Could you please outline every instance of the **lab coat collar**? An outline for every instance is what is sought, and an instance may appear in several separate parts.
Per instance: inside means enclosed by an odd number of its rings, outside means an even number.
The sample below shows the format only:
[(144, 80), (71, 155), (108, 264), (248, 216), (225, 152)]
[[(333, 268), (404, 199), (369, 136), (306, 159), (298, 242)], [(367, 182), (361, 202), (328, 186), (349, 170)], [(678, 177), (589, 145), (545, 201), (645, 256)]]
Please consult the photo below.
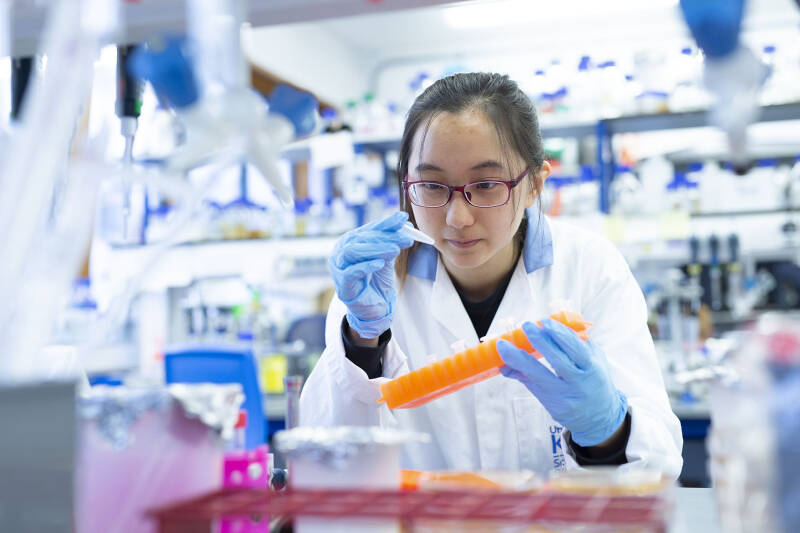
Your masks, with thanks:
[[(529, 208), (526, 212), (528, 227), (522, 254), (526, 272), (529, 274), (539, 269), (552, 265), (553, 261), (553, 251), (552, 236), (547, 219), (540, 211), (534, 208)], [(438, 252), (432, 245), (419, 243), (411, 252), (408, 263), (408, 274), (413, 276), (431, 281), (435, 280), (439, 261)]]
[(528, 274), (545, 267), (553, 265), (553, 245), (551, 232), (547, 218), (538, 210), (534, 208), (529, 208), (526, 213), (528, 224), (523, 251), (523, 258), (525, 269)]

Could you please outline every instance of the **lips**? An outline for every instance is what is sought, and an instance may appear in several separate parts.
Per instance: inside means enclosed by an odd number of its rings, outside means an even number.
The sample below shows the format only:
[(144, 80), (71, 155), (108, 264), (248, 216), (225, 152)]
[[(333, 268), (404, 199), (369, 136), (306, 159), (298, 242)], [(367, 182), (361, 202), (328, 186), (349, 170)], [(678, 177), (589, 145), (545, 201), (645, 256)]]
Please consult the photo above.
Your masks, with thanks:
[(473, 246), (478, 243), (480, 239), (470, 240), (457, 240), (447, 239), (448, 243), (457, 248), (469, 248)]

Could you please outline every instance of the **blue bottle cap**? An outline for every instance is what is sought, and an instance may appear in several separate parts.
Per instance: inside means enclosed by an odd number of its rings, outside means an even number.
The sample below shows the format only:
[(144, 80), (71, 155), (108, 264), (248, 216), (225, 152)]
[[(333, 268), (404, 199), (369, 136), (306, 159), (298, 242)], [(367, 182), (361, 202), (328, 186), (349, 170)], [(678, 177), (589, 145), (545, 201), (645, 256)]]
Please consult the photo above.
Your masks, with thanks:
[(308, 212), (313, 202), (310, 198), (303, 198), (299, 199), (295, 199), (294, 210), (296, 214), (304, 214)]
[(295, 126), (295, 135), (302, 136), (310, 134), (315, 129), (315, 117), (317, 109), (317, 101), (312, 95), (306, 92), (295, 89), (286, 85), (278, 85), (270, 95), (269, 100), (270, 108), (270, 112), (282, 115), (290, 121)]
[(676, 190), (683, 187), (687, 186), (687, 179), (685, 173), (676, 172), (672, 181), (665, 186), (669, 190)]
[(146, 46), (138, 47), (130, 58), (128, 66), (131, 73), (136, 77), (150, 81), (156, 93), (175, 108), (180, 109), (188, 107), (195, 103), (199, 97), (198, 88), (192, 63), (186, 48), (186, 41), (184, 37), (171, 35), (149, 41)]

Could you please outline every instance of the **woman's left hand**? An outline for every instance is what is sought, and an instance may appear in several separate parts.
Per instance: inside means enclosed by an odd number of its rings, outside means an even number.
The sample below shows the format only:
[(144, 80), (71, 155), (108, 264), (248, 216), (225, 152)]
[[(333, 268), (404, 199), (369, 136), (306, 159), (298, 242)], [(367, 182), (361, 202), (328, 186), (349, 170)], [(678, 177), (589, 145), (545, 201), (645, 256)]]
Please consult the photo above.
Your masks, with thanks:
[(505, 376), (516, 379), (523, 383), (543, 405), (554, 419), (570, 431), (574, 442), (583, 447), (595, 446), (606, 441), (618, 430), (625, 418), (628, 407), (626, 396), (614, 386), (604, 353), (596, 344), (581, 339), (575, 332), (559, 322), (549, 318), (542, 320), (542, 327), (530, 322), (523, 323), (523, 329), (530, 343), (552, 367), (555, 374), (530, 354), (505, 341), (498, 341), (497, 349), (505, 364), (499, 371)]

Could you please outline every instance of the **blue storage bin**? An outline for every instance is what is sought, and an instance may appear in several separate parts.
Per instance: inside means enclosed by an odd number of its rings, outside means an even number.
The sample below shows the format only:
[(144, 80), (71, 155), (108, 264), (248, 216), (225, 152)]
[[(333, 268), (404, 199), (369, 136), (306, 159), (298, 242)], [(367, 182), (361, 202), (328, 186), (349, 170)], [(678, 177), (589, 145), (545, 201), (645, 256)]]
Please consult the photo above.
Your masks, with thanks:
[(245, 444), (247, 449), (251, 449), (266, 442), (266, 431), (261, 392), (258, 385), (256, 365), (252, 351), (249, 347), (230, 345), (193, 344), (169, 347), (165, 352), (165, 378), (167, 383), (238, 383), (242, 385), (245, 398), (242, 408), (247, 411), (248, 421), (245, 433)]

